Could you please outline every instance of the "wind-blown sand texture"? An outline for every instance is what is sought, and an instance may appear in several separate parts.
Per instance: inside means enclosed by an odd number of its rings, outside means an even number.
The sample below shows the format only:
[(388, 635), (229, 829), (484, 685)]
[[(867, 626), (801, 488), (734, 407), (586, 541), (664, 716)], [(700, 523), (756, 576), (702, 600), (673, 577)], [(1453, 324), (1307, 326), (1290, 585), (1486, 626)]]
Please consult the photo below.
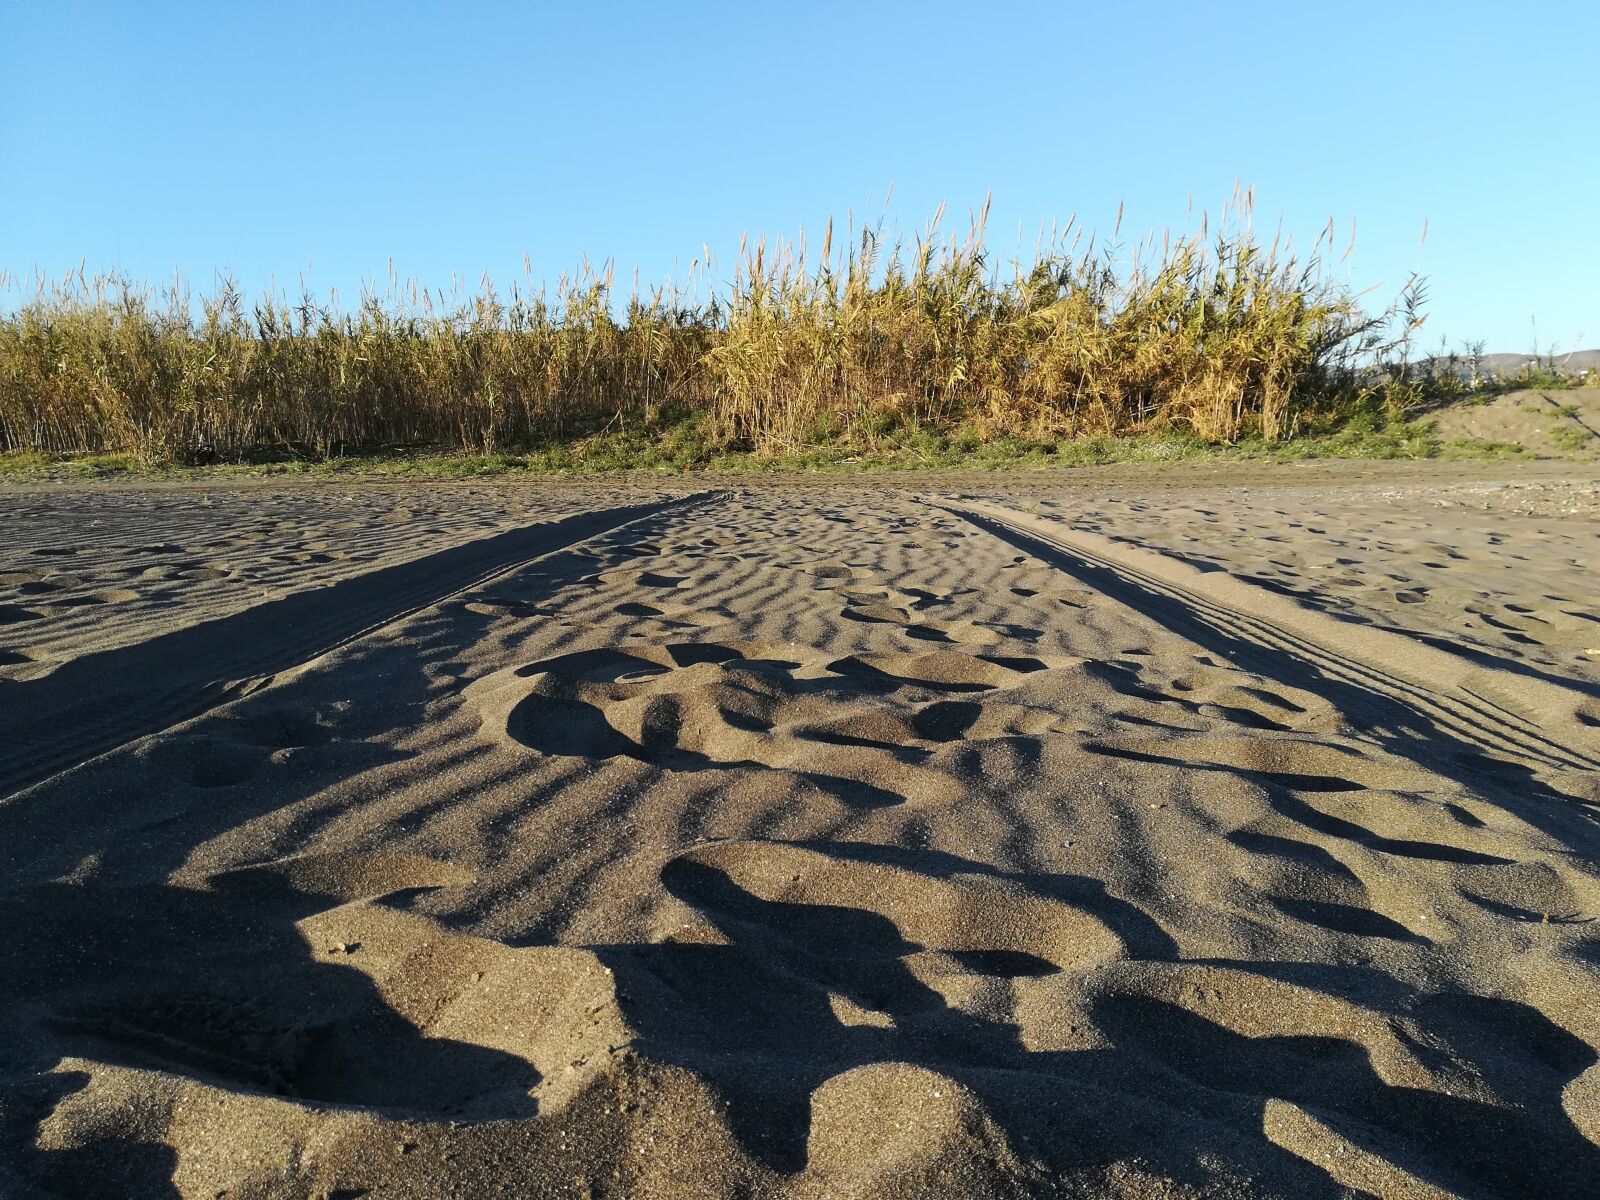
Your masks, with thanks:
[(1244, 484), (1179, 486), (1130, 473), (664, 488), (503, 485), (12, 493), (0, 557), (0, 791), (0, 1196), (379, 1197), (1592, 1196), (1600, 1171), (1600, 618), (1593, 479), (1541, 483), (1541, 503), (1488, 480), (1342, 483), (1288, 473)]

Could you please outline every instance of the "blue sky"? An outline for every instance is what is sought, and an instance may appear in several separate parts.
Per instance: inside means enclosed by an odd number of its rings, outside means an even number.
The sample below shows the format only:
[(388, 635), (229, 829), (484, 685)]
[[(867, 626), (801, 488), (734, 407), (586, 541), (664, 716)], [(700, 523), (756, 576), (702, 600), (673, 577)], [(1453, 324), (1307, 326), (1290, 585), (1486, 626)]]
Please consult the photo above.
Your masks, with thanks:
[(727, 4), (85, 3), (20, 0), (0, 7), (0, 267), (56, 275), (82, 261), (157, 281), (179, 270), (203, 290), (224, 270), (249, 289), (307, 281), (348, 296), (388, 267), (431, 286), (521, 275), (524, 254), (550, 279), (587, 257), (658, 282), (710, 246), (730, 268), (742, 232), (788, 237), (833, 215), (878, 216), (891, 183), (890, 221), (915, 231), (943, 201), (960, 220), (992, 190), (991, 246), (1005, 254), (1069, 214), (1105, 230), (1126, 203), (1125, 231), (1185, 225), (1187, 202), (1216, 211), (1240, 180), (1257, 188), (1259, 225), (1277, 221), (1306, 241), (1328, 220), (1360, 230), (1347, 278), (1387, 298), (1419, 266), (1432, 280), (1427, 341), (1483, 338), (1502, 351), (1548, 346), (1600, 345), (1600, 96), (1593, 81), (1600, 6), (1591, 2), (1389, 3)]

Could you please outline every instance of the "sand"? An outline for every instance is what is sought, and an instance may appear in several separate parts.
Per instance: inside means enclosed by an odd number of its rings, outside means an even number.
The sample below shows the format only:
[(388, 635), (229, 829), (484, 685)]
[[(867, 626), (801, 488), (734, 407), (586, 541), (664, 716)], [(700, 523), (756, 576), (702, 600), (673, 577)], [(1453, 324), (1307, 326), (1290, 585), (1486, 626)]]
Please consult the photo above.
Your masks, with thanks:
[(1225, 474), (1116, 472), (816, 481), (42, 489), (9, 493), (0, 569), (0, 1157), (0, 1196), (247, 1197), (1590, 1196), (1600, 1172), (1600, 617), (1594, 476), (1577, 467), (1424, 469), (1385, 465)]
[(1552, 389), (1520, 389), (1476, 402), (1457, 403), (1427, 415), (1441, 439), (1477, 439), (1522, 447), (1540, 455), (1561, 454), (1592, 459), (1600, 449), (1600, 386)]

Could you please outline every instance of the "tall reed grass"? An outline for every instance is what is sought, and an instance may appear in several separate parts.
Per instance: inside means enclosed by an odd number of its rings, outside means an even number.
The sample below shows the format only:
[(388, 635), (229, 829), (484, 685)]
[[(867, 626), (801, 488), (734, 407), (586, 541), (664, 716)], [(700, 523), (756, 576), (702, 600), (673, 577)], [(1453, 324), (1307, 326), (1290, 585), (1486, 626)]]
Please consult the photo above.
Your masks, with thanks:
[(1074, 225), (1040, 244), (1030, 262), (999, 263), (985, 245), (986, 206), (959, 236), (943, 235), (939, 213), (920, 237), (888, 241), (881, 226), (836, 236), (831, 222), (814, 255), (804, 242), (744, 244), (729, 281), (712, 285), (713, 263), (697, 259), (687, 280), (614, 303), (611, 272), (588, 269), (553, 286), (448, 295), (390, 281), (349, 310), (310, 297), (246, 299), (231, 282), (197, 300), (181, 280), (155, 289), (119, 276), (38, 281), (0, 316), (0, 448), (57, 452), (114, 451), (162, 461), (193, 461), (289, 450), (322, 456), (413, 443), (486, 452), (612, 429), (653, 429), (690, 417), (720, 446), (774, 452), (846, 437), (868, 444), (900, 426), (976, 430), (980, 435), (1056, 437), (1181, 429), (1218, 443), (1253, 434), (1276, 440), (1351, 403), (1373, 359), (1416, 326), (1415, 290), (1377, 314), (1330, 277), (1331, 225), (1304, 259), (1281, 241), (1257, 241), (1247, 194), (1236, 196), (1219, 229), (1126, 244), (1085, 235)]

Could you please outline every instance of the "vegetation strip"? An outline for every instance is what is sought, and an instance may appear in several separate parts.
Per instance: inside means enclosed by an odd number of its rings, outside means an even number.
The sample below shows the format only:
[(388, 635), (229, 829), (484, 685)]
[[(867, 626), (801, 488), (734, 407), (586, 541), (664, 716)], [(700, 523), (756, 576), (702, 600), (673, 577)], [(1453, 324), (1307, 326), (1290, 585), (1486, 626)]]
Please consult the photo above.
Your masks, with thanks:
[(286, 452), (320, 458), (402, 444), (493, 454), (609, 434), (702, 446), (710, 453), (801, 454), (811, 447), (850, 444), (872, 455), (923, 436), (1041, 441), (1168, 432), (1214, 444), (1331, 430), (1359, 415), (1385, 422), (1417, 397), (1405, 364), (1425, 296), (1416, 278), (1385, 311), (1371, 314), (1329, 268), (1331, 225), (1304, 259), (1282, 242), (1261, 245), (1251, 230), (1250, 198), (1238, 196), (1219, 228), (1127, 246), (1070, 226), (1025, 262), (1002, 268), (977, 215), (964, 236), (944, 238), (936, 220), (912, 243), (887, 243), (881, 227), (835, 239), (831, 223), (815, 256), (804, 245), (746, 245), (725, 287), (697, 260), (686, 279), (614, 304), (610, 272), (584, 272), (557, 285), (453, 297), (397, 286), (364, 296), (353, 313), (307, 295), (247, 301), (232, 282), (198, 301), (181, 282), (155, 292), (128, 279), (68, 277), (0, 317), (0, 450), (118, 453), (149, 462), (236, 461)]

